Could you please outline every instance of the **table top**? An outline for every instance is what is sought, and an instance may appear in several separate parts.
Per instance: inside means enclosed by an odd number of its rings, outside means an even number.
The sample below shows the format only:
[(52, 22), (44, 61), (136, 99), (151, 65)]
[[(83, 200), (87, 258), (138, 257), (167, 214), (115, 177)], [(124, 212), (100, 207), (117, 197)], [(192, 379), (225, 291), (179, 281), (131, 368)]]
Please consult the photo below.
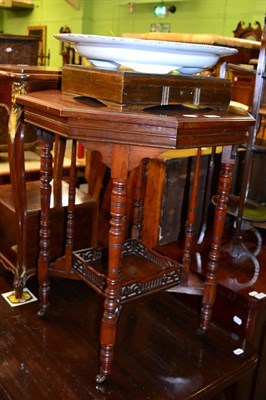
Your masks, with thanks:
[(246, 135), (248, 127), (254, 125), (254, 119), (248, 112), (242, 109), (231, 107), (225, 111), (189, 108), (181, 106), (160, 106), (141, 111), (119, 111), (111, 109), (92, 99), (66, 94), (56, 90), (34, 92), (17, 97), (17, 103), (24, 106), (24, 118), (26, 122), (66, 137), (84, 141), (107, 143), (114, 143), (148, 147), (152, 148), (169, 149), (208, 146), (239, 144), (246, 142)]

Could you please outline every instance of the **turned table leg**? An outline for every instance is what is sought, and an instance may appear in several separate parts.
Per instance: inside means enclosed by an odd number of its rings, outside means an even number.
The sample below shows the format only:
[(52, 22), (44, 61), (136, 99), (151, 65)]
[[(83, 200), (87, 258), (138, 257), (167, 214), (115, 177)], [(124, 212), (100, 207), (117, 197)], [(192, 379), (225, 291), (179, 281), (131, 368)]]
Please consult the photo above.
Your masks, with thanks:
[(20, 118), (16, 119), (14, 128), (15, 132), (14, 137), (10, 134), (8, 138), (9, 154), (9, 158), (10, 176), (12, 184), (14, 202), (16, 213), (17, 235), (17, 261), (13, 284), (14, 293), (16, 298), (21, 298), (22, 296), (26, 281), (26, 276), (27, 272), (26, 270), (25, 243), (26, 239), (25, 234), (26, 215), (27, 199), (25, 195), (24, 195), (26, 191), (24, 177), (25, 173), (24, 158), (24, 137), (25, 125), (21, 123)]
[(39, 137), (41, 149), (41, 158), (40, 179), (41, 183), (40, 190), (41, 206), (40, 229), (40, 248), (38, 264), (39, 297), (40, 308), (37, 315), (42, 318), (49, 304), (48, 297), (50, 288), (48, 272), (49, 265), (50, 245), (50, 223), (49, 219), (50, 209), (51, 185), (50, 183), (52, 179), (52, 166), (53, 158), (51, 153), (53, 146), (53, 136), (44, 131), (39, 131), (38, 137)]
[(109, 236), (109, 256), (107, 282), (107, 286), (105, 293), (104, 311), (101, 326), (101, 334), (100, 367), (98, 375), (96, 377), (96, 382), (100, 383), (104, 381), (107, 375), (111, 374), (111, 366), (113, 359), (114, 348), (116, 336), (117, 324), (121, 307), (121, 280), (122, 276), (121, 265), (121, 253), (123, 244), (125, 239), (126, 219), (127, 193), (128, 157), (128, 146), (118, 145), (113, 145), (113, 151), (112, 170), (113, 186), (110, 209), (111, 216)]
[(197, 152), (196, 165), (194, 173), (193, 183), (191, 193), (189, 204), (188, 218), (187, 219), (186, 224), (185, 237), (184, 252), (182, 264), (182, 283), (185, 287), (188, 283), (188, 276), (190, 268), (191, 262), (191, 256), (192, 248), (194, 241), (194, 230), (197, 214), (198, 195), (199, 181), (200, 168), (201, 152), (201, 148), (199, 148)]
[(134, 204), (133, 213), (133, 224), (131, 233), (131, 237), (135, 239), (141, 240), (142, 236), (143, 218), (143, 212), (144, 202), (146, 183), (147, 166), (149, 159), (148, 158), (142, 160), (141, 164), (137, 170), (137, 174), (135, 186)]
[(199, 333), (205, 332), (207, 328), (212, 315), (213, 304), (215, 300), (217, 283), (217, 271), (221, 245), (221, 242), (226, 216), (228, 196), (230, 192), (232, 180), (232, 173), (235, 162), (235, 153), (232, 146), (224, 146), (222, 154), (221, 165), (218, 186), (217, 200), (215, 208), (214, 222), (211, 249), (209, 255), (209, 259), (205, 281), (203, 297)]
[(26, 85), (16, 82), (12, 84), (12, 100), (10, 112), (8, 107), (4, 106), (8, 114), (9, 112), (8, 131), (8, 152), (10, 171), (10, 175), (14, 197), (14, 201), (16, 213), (18, 241), (17, 246), (17, 262), (13, 284), (14, 292), (16, 298), (21, 298), (22, 296), (26, 281), (26, 276), (25, 243), (26, 239), (25, 234), (26, 215), (25, 210), (27, 207), (27, 200), (25, 194), (26, 189), (24, 180), (25, 176), (24, 143), (25, 125), (22, 121), (22, 116), (23, 114), (22, 107), (16, 104), (16, 99), (20, 94), (24, 94)]

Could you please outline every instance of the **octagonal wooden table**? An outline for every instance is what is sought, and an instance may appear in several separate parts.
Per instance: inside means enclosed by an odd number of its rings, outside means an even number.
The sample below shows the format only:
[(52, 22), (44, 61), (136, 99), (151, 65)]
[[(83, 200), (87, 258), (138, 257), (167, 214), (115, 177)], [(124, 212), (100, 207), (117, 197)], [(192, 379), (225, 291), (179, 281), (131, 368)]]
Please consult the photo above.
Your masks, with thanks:
[[(254, 124), (253, 118), (245, 111), (238, 109), (220, 110), (185, 108), (181, 106), (156, 107), (142, 111), (119, 111), (113, 110), (92, 99), (65, 94), (60, 91), (43, 91), (20, 96), (16, 103), (24, 108), (24, 122), (38, 128), (40, 144), (42, 149), (41, 160), (41, 206), (40, 253), (38, 266), (40, 305), (39, 316), (43, 315), (48, 305), (49, 283), (49, 206), (51, 189), (52, 165), (52, 143), (56, 135), (68, 139), (81, 142), (87, 149), (100, 152), (104, 163), (111, 168), (113, 183), (110, 212), (111, 218), (108, 249), (89, 249), (83, 252), (73, 253), (72, 248), (74, 230), (73, 217), (73, 198), (76, 193), (72, 184), (67, 231), (66, 256), (57, 261), (74, 269), (79, 276), (105, 298), (101, 329), (101, 363), (97, 381), (101, 382), (111, 372), (118, 318), (122, 304), (129, 300), (175, 286), (180, 292), (203, 294), (203, 303), (199, 331), (203, 332), (207, 329), (210, 319), (216, 291), (216, 272), (221, 239), (226, 213), (226, 202), (230, 187), (235, 157), (235, 146), (246, 142), (248, 129)], [(193, 239), (193, 223), (197, 206), (196, 185), (192, 191), (188, 219), (183, 263), (179, 264), (148, 249), (141, 242), (141, 234), (137, 232), (136, 236), (125, 241), (125, 227), (127, 196), (127, 182), (128, 172), (138, 165), (145, 158), (153, 158), (168, 149), (195, 147), (199, 148), (195, 174), (196, 178), (200, 169), (200, 149), (205, 146), (219, 146), (223, 146), (222, 159), (213, 229), (213, 237), (208, 266), (204, 284), (198, 280), (197, 276), (192, 276), (189, 269), (191, 248)], [(75, 146), (70, 181), (74, 182)]]

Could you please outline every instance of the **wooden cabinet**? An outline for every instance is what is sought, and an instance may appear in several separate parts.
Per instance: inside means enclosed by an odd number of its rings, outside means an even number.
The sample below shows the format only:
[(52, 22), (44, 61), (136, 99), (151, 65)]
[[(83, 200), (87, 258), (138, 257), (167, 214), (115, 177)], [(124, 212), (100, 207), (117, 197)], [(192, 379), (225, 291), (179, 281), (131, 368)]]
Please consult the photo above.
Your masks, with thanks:
[(32, 36), (4, 35), (0, 35), (0, 64), (10, 64), (37, 65), (38, 61), (38, 38)]
[(232, 87), (232, 100), (245, 104), (248, 106), (252, 106), (253, 95), (255, 80), (255, 74), (248, 73), (239, 71), (232, 71), (231, 73)]

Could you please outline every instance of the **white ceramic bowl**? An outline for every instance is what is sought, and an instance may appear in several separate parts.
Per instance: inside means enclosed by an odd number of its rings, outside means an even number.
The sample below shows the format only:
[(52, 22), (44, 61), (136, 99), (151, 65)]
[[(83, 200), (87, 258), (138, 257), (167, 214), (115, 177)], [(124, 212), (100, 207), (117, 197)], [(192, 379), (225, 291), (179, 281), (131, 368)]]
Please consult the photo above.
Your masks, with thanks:
[(64, 33), (66, 34), (55, 34), (54, 37), (63, 42), (73, 43), (75, 49), (81, 57), (85, 57), (96, 66), (102, 68), (113, 69), (122, 66), (130, 68), (138, 72), (160, 74), (166, 74), (172, 71), (178, 71), (184, 74), (193, 74), (210, 68), (214, 66), (222, 56), (227, 56), (237, 53), (237, 49), (218, 46), (186, 43), (138, 39), (107, 36), (76, 34)]

